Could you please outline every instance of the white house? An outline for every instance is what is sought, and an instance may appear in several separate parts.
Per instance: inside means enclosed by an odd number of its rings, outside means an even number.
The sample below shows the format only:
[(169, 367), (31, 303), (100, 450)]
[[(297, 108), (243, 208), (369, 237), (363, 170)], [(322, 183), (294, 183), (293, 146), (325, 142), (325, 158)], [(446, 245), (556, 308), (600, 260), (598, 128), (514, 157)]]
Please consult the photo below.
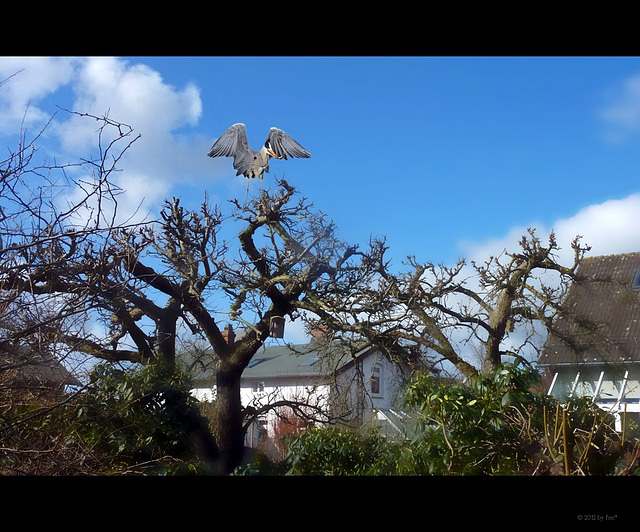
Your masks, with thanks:
[[(390, 361), (375, 349), (369, 347), (353, 353), (337, 345), (328, 346), (314, 339), (307, 345), (266, 345), (259, 350), (243, 373), (241, 384), (241, 397), (244, 408), (262, 412), (266, 405), (282, 404), (286, 401), (295, 403), (306, 412), (322, 421), (335, 420), (357, 427), (378, 422), (387, 433), (399, 430), (404, 415), (402, 411), (402, 384), (408, 376), (408, 370)], [(273, 409), (267, 409), (247, 431), (247, 445), (255, 446), (260, 437), (266, 435), (273, 436), (273, 423), (277, 416)], [(212, 374), (195, 376), (193, 393), (200, 401), (212, 400), (215, 396), (215, 380)]]
[(616, 255), (585, 258), (579, 267), (576, 279), (570, 288), (563, 306), (564, 310), (554, 326), (555, 331), (549, 337), (540, 356), (539, 365), (550, 379), (549, 394), (565, 400), (578, 396), (589, 396), (601, 408), (614, 414), (617, 419), (617, 428), (621, 430), (623, 418), (640, 421), (640, 252)]

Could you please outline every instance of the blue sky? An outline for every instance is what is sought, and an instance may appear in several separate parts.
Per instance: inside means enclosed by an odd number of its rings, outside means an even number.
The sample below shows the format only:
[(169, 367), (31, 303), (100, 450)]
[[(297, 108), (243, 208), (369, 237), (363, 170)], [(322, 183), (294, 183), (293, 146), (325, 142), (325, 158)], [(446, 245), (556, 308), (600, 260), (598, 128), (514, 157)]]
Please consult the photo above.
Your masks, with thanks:
[[(364, 246), (371, 235), (386, 236), (396, 265), (409, 253), (423, 260), (449, 264), (461, 257), (483, 259), (505, 247), (512, 249), (525, 228), (533, 225), (544, 237), (552, 228), (558, 232), (561, 246), (567, 248), (574, 235), (580, 233), (596, 254), (640, 251), (640, 57), (155, 57), (33, 58), (0, 58), (0, 81), (21, 70), (10, 82), (0, 87), (0, 141), (12, 147), (28, 102), (27, 125), (33, 132), (60, 106), (82, 112), (105, 115), (130, 125), (143, 135), (125, 161), (122, 183), (133, 207), (143, 198), (152, 211), (166, 197), (176, 195), (197, 205), (205, 193), (221, 203), (233, 196), (245, 199), (245, 178), (236, 177), (230, 159), (212, 160), (205, 155), (213, 142), (231, 123), (245, 122), (252, 147), (260, 148), (271, 125), (285, 130), (313, 154), (308, 160), (273, 161), (263, 186), (271, 186), (275, 177), (284, 177), (337, 224), (341, 238)], [(45, 141), (53, 153), (84, 157), (91, 146), (85, 142), (95, 128), (58, 112)]]

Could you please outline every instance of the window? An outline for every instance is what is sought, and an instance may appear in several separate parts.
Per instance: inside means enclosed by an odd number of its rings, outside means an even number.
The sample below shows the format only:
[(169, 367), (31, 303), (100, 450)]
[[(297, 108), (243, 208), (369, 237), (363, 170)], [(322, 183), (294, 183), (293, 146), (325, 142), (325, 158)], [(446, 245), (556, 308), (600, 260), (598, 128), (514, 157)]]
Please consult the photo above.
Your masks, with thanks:
[(320, 357), (316, 356), (314, 356), (310, 358), (301, 362), (300, 362), (299, 366), (311, 366), (313, 365), (320, 360)]
[(382, 395), (381, 382), (381, 367), (378, 365), (374, 365), (372, 369), (371, 384), (371, 394), (376, 395)]
[(632, 282), (631, 288), (634, 290), (640, 290), (640, 269), (637, 269), (635, 273)]

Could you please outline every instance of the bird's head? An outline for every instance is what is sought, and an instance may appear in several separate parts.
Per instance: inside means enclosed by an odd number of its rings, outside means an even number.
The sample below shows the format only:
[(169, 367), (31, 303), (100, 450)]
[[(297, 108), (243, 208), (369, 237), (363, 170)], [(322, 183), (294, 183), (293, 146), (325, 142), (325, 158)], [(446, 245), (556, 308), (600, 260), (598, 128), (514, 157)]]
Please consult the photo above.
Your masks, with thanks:
[(266, 149), (268, 154), (272, 157), (277, 159), (281, 159), (283, 157), (278, 156), (272, 149), (269, 143), (266, 143), (265, 146)]

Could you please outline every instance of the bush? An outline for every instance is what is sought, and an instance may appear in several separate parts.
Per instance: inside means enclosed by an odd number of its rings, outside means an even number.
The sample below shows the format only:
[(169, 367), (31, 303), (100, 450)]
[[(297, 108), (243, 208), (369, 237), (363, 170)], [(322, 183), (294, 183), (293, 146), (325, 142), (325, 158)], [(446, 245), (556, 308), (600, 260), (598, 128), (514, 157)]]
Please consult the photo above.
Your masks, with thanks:
[(98, 365), (92, 373), (89, 387), (76, 410), (75, 432), (84, 444), (112, 458), (110, 470), (102, 473), (155, 474), (188, 474), (202, 472), (204, 464), (199, 463), (197, 435), (206, 430), (207, 422), (199, 413), (197, 401), (189, 394), (189, 384), (184, 374), (158, 363), (153, 363), (139, 369), (123, 370), (106, 365)]
[(296, 475), (378, 475), (391, 474), (394, 467), (394, 445), (386, 443), (380, 434), (375, 431), (362, 435), (352, 430), (342, 430), (331, 428), (309, 428), (299, 435), (287, 438), (291, 466), (289, 474)]
[(387, 442), (378, 434), (360, 435), (354, 432), (334, 429), (311, 429), (289, 442), (292, 462), (291, 474), (392, 475), (553, 475), (560, 474), (605, 475), (637, 473), (640, 450), (637, 440), (625, 440), (614, 430), (614, 417), (598, 408), (587, 398), (578, 398), (564, 405), (539, 391), (540, 377), (537, 371), (522, 359), (504, 364), (491, 373), (480, 376), (470, 383), (446, 382), (430, 377), (420, 377), (409, 383), (406, 404), (415, 411), (419, 428), (415, 435), (400, 442)]
[(422, 425), (421, 448), (429, 465), (429, 473), (462, 475), (547, 474), (615, 474), (625, 450), (632, 451), (635, 446), (633, 441), (623, 442), (614, 428), (614, 417), (600, 409), (588, 398), (577, 398), (564, 405), (549, 396), (535, 391), (540, 385), (540, 374), (522, 359), (517, 358), (515, 362), (504, 364), (491, 373), (477, 378), (468, 386), (459, 383), (445, 384), (431, 378), (418, 379), (409, 388), (408, 401), (418, 412)]
[(39, 399), (32, 399), (27, 403), (1, 412), (0, 433), (1, 446), (0, 453), (0, 476), (66, 476), (91, 475), (103, 469), (106, 464), (95, 450), (84, 445), (74, 434), (69, 421), (70, 409), (57, 403)]

